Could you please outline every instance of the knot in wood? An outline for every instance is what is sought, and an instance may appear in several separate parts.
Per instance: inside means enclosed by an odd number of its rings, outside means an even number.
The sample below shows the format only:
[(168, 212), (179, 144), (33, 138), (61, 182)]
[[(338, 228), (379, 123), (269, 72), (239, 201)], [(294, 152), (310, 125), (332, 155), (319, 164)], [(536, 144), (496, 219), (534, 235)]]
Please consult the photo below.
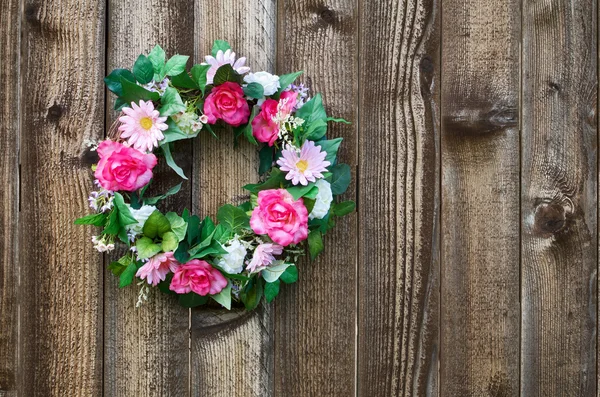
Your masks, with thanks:
[(51, 106), (48, 110), (47, 116), (48, 120), (52, 121), (56, 121), (61, 117), (63, 113), (63, 109), (60, 105), (55, 103), (55, 104)]
[(549, 237), (561, 231), (564, 227), (566, 223), (566, 213), (565, 209), (562, 205), (554, 203), (542, 203), (535, 209), (534, 226), (533, 230), (535, 234), (544, 237)]
[(24, 12), (25, 20), (30, 23), (33, 24), (38, 24), (39, 22), (37, 14), (38, 14), (38, 8), (36, 4), (28, 4), (25, 8)]
[(328, 8), (324, 8), (320, 13), (319, 15), (322, 20), (329, 24), (333, 24), (336, 20), (336, 16), (334, 11)]

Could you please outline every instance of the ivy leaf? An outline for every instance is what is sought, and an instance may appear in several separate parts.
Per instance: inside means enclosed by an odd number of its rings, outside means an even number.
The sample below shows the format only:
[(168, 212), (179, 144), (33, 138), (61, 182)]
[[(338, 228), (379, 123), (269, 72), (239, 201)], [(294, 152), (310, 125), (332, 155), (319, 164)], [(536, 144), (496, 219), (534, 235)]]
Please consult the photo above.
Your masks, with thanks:
[(333, 195), (339, 195), (345, 192), (349, 186), (351, 177), (350, 166), (346, 164), (338, 164), (331, 168), (332, 175), (330, 185), (331, 183), (331, 190)]
[(171, 87), (167, 87), (164, 92), (161, 98), (161, 102), (162, 106), (160, 109), (160, 115), (164, 117), (165, 116), (170, 116), (186, 110), (186, 108), (178, 92), (175, 88)]
[(147, 237), (142, 237), (136, 241), (136, 246), (139, 259), (144, 259), (149, 258), (161, 252), (161, 246), (153, 242), (153, 240)]
[(180, 183), (169, 189), (166, 193), (162, 195), (144, 199), (144, 203), (147, 205), (154, 205), (160, 201), (166, 198), (179, 192), (181, 188), (182, 184), (183, 183)]
[(276, 260), (278, 261), (273, 261), (271, 265), (270, 265), (261, 272), (262, 277), (264, 278), (266, 282), (270, 282), (270, 283), (274, 282), (279, 279), (280, 276), (285, 272), (287, 268), (294, 265), (290, 263), (286, 263), (281, 260)]
[(306, 196), (312, 199), (314, 199), (318, 193), (318, 188), (315, 184), (311, 182), (306, 186), (299, 185), (286, 188), (286, 189), (292, 196), (295, 201), (302, 197)]
[(154, 74), (153, 64), (150, 61), (145, 55), (140, 55), (137, 59), (133, 67), (133, 73), (137, 81), (142, 84), (146, 84), (152, 81)]
[(298, 279), (298, 271), (296, 266), (289, 266), (285, 271), (280, 277), (279, 280), (283, 281), (284, 283), (289, 284), (295, 283)]
[(182, 178), (187, 180), (188, 179), (185, 175), (183, 171), (175, 162), (172, 156), (170, 148), (168, 143), (167, 143), (160, 146), (162, 148), (167, 164)]
[(169, 221), (166, 216), (161, 213), (156, 209), (149, 217), (146, 221), (143, 226), (143, 235), (152, 239), (159, 237), (163, 237), (164, 234), (169, 231), (171, 227)]
[(229, 49), (231, 49), (231, 48), (228, 42), (223, 40), (215, 40), (214, 44), (213, 45), (211, 53), (213, 57), (216, 57), (218, 51), (220, 50), (224, 52)]
[(162, 240), (161, 247), (163, 252), (168, 252), (176, 250), (178, 246), (179, 241), (177, 235), (171, 231), (167, 232), (163, 235)]
[(180, 74), (185, 71), (186, 64), (190, 56), (185, 56), (176, 54), (167, 61), (165, 66), (164, 73), (167, 76), (175, 76)]
[(191, 72), (192, 78), (204, 96), (207, 81), (207, 71), (210, 69), (211, 65), (205, 65), (197, 64), (192, 67)]
[(164, 50), (157, 44), (151, 51), (148, 56), (149, 61), (152, 63), (156, 81), (162, 81), (164, 77), (164, 70), (166, 55)]
[(92, 214), (84, 216), (79, 218), (74, 221), (74, 224), (79, 225), (85, 225), (104, 226), (106, 222), (107, 218), (107, 214), (103, 213), (99, 213), (97, 214)]
[(257, 278), (251, 280), (247, 283), (245, 288), (240, 292), (240, 297), (245, 306), (247, 310), (252, 310), (256, 308), (260, 302), (263, 295), (263, 290), (262, 279)]
[(171, 230), (176, 236), (178, 242), (182, 241), (185, 237), (187, 229), (187, 222), (183, 218), (179, 216), (174, 212), (168, 212), (165, 216), (168, 220), (171, 226)]
[(273, 164), (273, 155), (274, 153), (273, 148), (268, 146), (269, 145), (264, 145), (259, 152), (259, 157), (260, 161), (259, 168), (259, 176), (265, 173), (272, 168)]
[(119, 288), (122, 288), (127, 286), (131, 284), (138, 269), (138, 267), (137, 262), (134, 261), (129, 264), (121, 274), (119, 280)]
[(320, 231), (313, 230), (308, 233), (308, 244), (310, 256), (313, 261), (322, 251), (323, 251), (324, 247), (322, 239), (322, 235)]
[(333, 206), (332, 210), (333, 214), (339, 217), (344, 216), (351, 213), (355, 210), (355, 203), (352, 201), (346, 201), (344, 202), (338, 203)]
[(115, 191), (114, 198), (114, 203), (118, 211), (118, 217), (120, 225), (124, 226), (137, 223), (137, 220), (133, 216), (130, 211), (125, 204), (123, 196), (119, 193)]
[(193, 292), (189, 292), (191, 293), (183, 294), (179, 295), (178, 301), (180, 305), (187, 308), (191, 308), (206, 304), (208, 301), (208, 296), (201, 296)]
[(220, 293), (211, 296), (215, 301), (219, 303), (228, 310), (231, 310), (231, 283), (229, 283), (224, 289), (220, 291)]
[(264, 293), (265, 298), (268, 303), (272, 302), (274, 298), (278, 295), (280, 288), (280, 282), (281, 281), (277, 280), (274, 282), (270, 283), (268, 282), (265, 284)]
[(217, 217), (219, 223), (224, 225), (227, 229), (233, 233), (235, 233), (241, 229), (249, 227), (249, 218), (247, 214), (241, 209), (229, 204), (225, 204), (218, 210)]
[(329, 163), (334, 164), (335, 162), (338, 150), (343, 138), (337, 138), (330, 140), (324, 140), (314, 143), (319, 146), (320, 146), (322, 151), (326, 151), (327, 153), (325, 160), (331, 162)]
[(118, 96), (122, 96), (123, 92), (121, 81), (121, 77), (129, 81), (134, 82), (136, 81), (135, 76), (129, 70), (125, 69), (114, 69), (108, 76), (104, 78), (104, 82), (109, 90)]
[(264, 88), (261, 84), (254, 82), (252, 82), (243, 87), (244, 94), (248, 97), (256, 99), (260, 99), (264, 97)]
[(280, 87), (276, 94), (272, 95), (274, 99), (279, 99), (280, 96), (282, 92), (300, 76), (303, 72), (304, 71), (298, 71), (293, 73), (282, 75), (279, 78)]
[(124, 272), (127, 267), (128, 266), (123, 264), (118, 261), (114, 261), (109, 264), (108, 269), (110, 271), (116, 276), (118, 277)]
[(218, 68), (213, 79), (213, 84), (216, 86), (220, 85), (226, 82), (234, 82), (240, 84), (241, 82), (241, 76), (235, 71), (231, 65), (227, 63), (222, 66)]

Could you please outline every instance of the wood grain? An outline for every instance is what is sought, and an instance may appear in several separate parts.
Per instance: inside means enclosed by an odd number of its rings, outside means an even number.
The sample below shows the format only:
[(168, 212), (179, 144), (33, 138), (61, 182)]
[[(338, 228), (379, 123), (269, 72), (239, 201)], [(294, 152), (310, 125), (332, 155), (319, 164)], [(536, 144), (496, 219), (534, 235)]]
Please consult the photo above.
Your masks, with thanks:
[[(356, 213), (337, 221), (336, 228), (324, 236), (325, 250), (314, 263), (305, 258), (299, 264), (299, 282), (285, 287), (275, 301), (275, 393), (279, 396), (354, 396), (356, 386), (355, 360), (357, 234)], [(277, 73), (282, 74), (304, 69), (304, 75), (298, 79), (309, 87), (311, 96), (320, 92), (328, 115), (344, 118), (355, 123), (351, 126), (330, 123), (327, 133), (327, 138), (344, 137), (339, 154), (340, 162), (350, 164), (353, 182), (342, 200), (356, 199), (357, 132), (358, 76), (357, 66), (358, 46), (358, 11), (355, 0), (335, 0), (325, 3), (316, 0), (278, 1), (278, 30)]]
[[(118, 289), (118, 279), (105, 270), (105, 365), (104, 378), (105, 396), (181, 396), (187, 394), (189, 389), (189, 310), (179, 306), (176, 300), (156, 290), (152, 290), (149, 301), (139, 308), (135, 307), (139, 290), (138, 286), (132, 285), (124, 289)], [(168, 57), (177, 53), (193, 56), (193, 29), (194, 17), (191, 11), (192, 1), (160, 0), (132, 3), (113, 0), (109, 2), (108, 26), (107, 73), (114, 68), (121, 67), (130, 68), (140, 53), (147, 53), (157, 44), (164, 48)], [(166, 164), (161, 156), (148, 194), (161, 193), (182, 181)], [(184, 208), (191, 208), (191, 180), (187, 180), (178, 194), (170, 197), (159, 206), (160, 210), (182, 212)], [(174, 159), (188, 177), (192, 177), (193, 154), (190, 142), (177, 142), (174, 152)], [(116, 113), (111, 110), (114, 98), (112, 93), (107, 105), (108, 119), (112, 122)]]
[(414, 396), (437, 395), (439, 343), (438, 325), (439, 319), (439, 96), (440, 73), (439, 46), (440, 10), (437, 1), (408, 1), (363, 2), (361, 11), (360, 89), (359, 237), (358, 348), (358, 396)]
[(528, 396), (546, 395), (559, 396), (588, 396), (596, 394), (597, 300), (597, 122), (595, 113), (597, 94), (597, 28), (596, 1), (523, 2), (523, 61), (522, 186), (522, 281), (521, 394)]
[(3, 11), (0, 15), (0, 59), (5, 60), (0, 66), (0, 79), (4, 86), (1, 94), (0, 109), (0, 151), (3, 155), (3, 160), (0, 164), (0, 221), (1, 234), (0, 239), (0, 396), (13, 397), (17, 395), (17, 383), (18, 302), (18, 259), (17, 230), (19, 195), (19, 136), (20, 132), (19, 117), (19, 97), (20, 70), (17, 66), (20, 61), (20, 2), (12, 0), (0, 0), (0, 7)]
[(442, 332), (440, 394), (446, 396), (473, 395), (513, 396), (519, 393), (519, 332), (520, 314), (519, 291), (519, 168), (519, 61), (520, 17), (518, 0), (487, 2), (451, 0), (443, 4), (442, 55), (442, 151), (442, 209), (441, 216), (442, 234), (441, 325)]
[(89, 242), (93, 229), (73, 225), (74, 219), (87, 213), (87, 195), (93, 180), (85, 140), (98, 140), (103, 135), (104, 119), (104, 91), (102, 79), (104, 72), (104, 48), (105, 6), (104, 2), (64, 0), (48, 3), (24, 1), (22, 85), (26, 100), (22, 100), (21, 173), (21, 209), (19, 239), (20, 294), (19, 377), (19, 396), (77, 396), (102, 395), (102, 259)]
[[(192, 309), (191, 358), (192, 395), (229, 396), (272, 396), (273, 369), (272, 352), (272, 318), (270, 307), (263, 307), (249, 315), (239, 308), (228, 314), (224, 309)], [(264, 70), (274, 72), (276, 11), (274, 0), (255, 0), (242, 2), (234, 0), (195, 0), (195, 45), (196, 62), (203, 62), (205, 55), (210, 54), (213, 41), (217, 39), (227, 40), (238, 56), (247, 56), (247, 64), (254, 71)], [(195, 144), (194, 181), (194, 212), (202, 217), (208, 215), (214, 217), (219, 206), (225, 203), (241, 203), (247, 197), (241, 186), (258, 180), (258, 156), (256, 147), (241, 138), (239, 147), (233, 148), (233, 135), (231, 131), (218, 131), (219, 140), (214, 139), (210, 134), (203, 134)]]

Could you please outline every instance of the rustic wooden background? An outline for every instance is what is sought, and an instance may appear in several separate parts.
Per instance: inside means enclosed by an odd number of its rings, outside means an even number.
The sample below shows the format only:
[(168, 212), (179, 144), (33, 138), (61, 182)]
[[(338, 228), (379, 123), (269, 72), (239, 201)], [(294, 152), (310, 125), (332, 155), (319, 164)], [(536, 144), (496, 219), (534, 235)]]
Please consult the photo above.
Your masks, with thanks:
[[(597, 108), (598, 70), (596, 0), (353, 0), (53, 0), (0, 0), (0, 396), (518, 396), (597, 396), (598, 142)], [(151, 304), (135, 309), (136, 288), (121, 290), (89, 242), (93, 230), (72, 225), (73, 219), (86, 213), (86, 196), (92, 185), (91, 162), (85, 141), (101, 139), (115, 115), (101, 78), (112, 68), (131, 65), (138, 54), (159, 43), (171, 53), (191, 54), (198, 63), (216, 38), (229, 40), (254, 69), (283, 73), (305, 69), (304, 82), (324, 95), (328, 113), (351, 120), (353, 125), (332, 125), (332, 135), (346, 138), (340, 157), (354, 168), (353, 184), (344, 199), (357, 199), (358, 212), (343, 220), (326, 240), (326, 254), (314, 263), (302, 262), (299, 283), (285, 288), (275, 303), (252, 313), (182, 309), (166, 296), (154, 293)], [(177, 160), (193, 178), (169, 205), (207, 215), (242, 193), (241, 186), (256, 179), (257, 153), (248, 144), (234, 151), (226, 134), (219, 142), (205, 135), (192, 145), (180, 145)], [(174, 184), (164, 168), (163, 187)]]

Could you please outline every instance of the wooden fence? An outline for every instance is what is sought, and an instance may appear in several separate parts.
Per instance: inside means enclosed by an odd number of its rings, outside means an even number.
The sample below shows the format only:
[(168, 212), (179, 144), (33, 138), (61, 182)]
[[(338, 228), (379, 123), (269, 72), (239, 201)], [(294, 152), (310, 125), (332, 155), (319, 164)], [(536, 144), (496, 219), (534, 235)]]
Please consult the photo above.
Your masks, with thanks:
[[(597, 177), (598, 4), (592, 0), (443, 0), (107, 0), (0, 0), (0, 296), (0, 396), (517, 396), (594, 396), (597, 392), (597, 274), (598, 264)], [(112, 68), (131, 65), (137, 55), (158, 44), (201, 61), (214, 39), (226, 39), (255, 69), (284, 73), (304, 69), (303, 81), (324, 95), (328, 113), (353, 121), (353, 125), (332, 125), (333, 136), (345, 138), (341, 158), (353, 167), (353, 182), (345, 198), (358, 200), (357, 213), (344, 219), (326, 240), (326, 254), (314, 263), (300, 263), (300, 283), (285, 288), (275, 302), (253, 313), (182, 309), (166, 296), (152, 294), (151, 303), (136, 310), (136, 287), (121, 290), (90, 242), (92, 230), (72, 225), (73, 219), (86, 213), (86, 198), (93, 180), (86, 140), (101, 140), (115, 114), (101, 78)], [(207, 215), (242, 193), (241, 185), (257, 179), (255, 149), (248, 144), (234, 150), (226, 133), (219, 141), (207, 136), (179, 149), (177, 161), (192, 178), (168, 206)], [(163, 169), (162, 186), (173, 185), (167, 169)]]

